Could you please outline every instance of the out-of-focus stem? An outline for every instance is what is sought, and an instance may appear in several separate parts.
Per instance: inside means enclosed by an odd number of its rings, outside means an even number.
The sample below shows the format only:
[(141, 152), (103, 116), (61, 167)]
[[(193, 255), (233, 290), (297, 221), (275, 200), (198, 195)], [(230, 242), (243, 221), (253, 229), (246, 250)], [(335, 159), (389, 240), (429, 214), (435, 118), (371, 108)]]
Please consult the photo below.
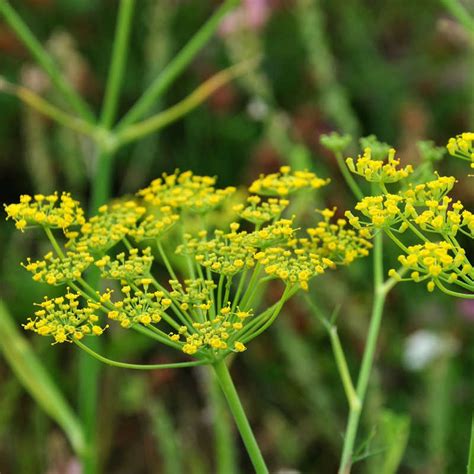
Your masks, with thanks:
[(0, 0), (0, 15), (2, 15), (7, 23), (12, 29), (30, 52), (34, 58), (48, 75), (54, 84), (77, 114), (86, 120), (91, 122), (94, 120), (93, 115), (89, 107), (81, 97), (65, 79), (50, 56), (43, 47), (7, 0)]
[(239, 0), (225, 0), (224, 2), (211, 17), (174, 58), (164, 70), (158, 76), (140, 98), (119, 123), (119, 128), (121, 129), (143, 118), (161, 96), (173, 82), (174, 80), (184, 69), (188, 65), (216, 31), (223, 17), (232, 9), (239, 4)]
[(354, 447), (362, 409), (366, 394), (369, 380), (373, 365), (376, 347), (383, 311), (387, 290), (384, 286), (383, 275), (383, 234), (377, 233), (374, 239), (373, 263), (374, 285), (374, 298), (367, 339), (365, 347), (360, 371), (357, 383), (356, 393), (361, 405), (355, 405), (350, 407), (349, 418), (345, 434), (343, 450), (338, 474), (349, 474), (351, 470)]
[(228, 404), (240, 433), (245, 446), (257, 474), (268, 474), (268, 470), (244, 410), (228, 369), (224, 360), (220, 360), (213, 364), (214, 371), (219, 382), (221, 388), (227, 400)]
[(135, 0), (121, 0), (119, 9), (111, 62), (109, 70), (105, 94), (100, 121), (101, 125), (107, 129), (111, 127), (115, 119), (118, 104), (118, 100), (123, 79), (128, 49), (129, 40), (132, 18), (135, 4)]

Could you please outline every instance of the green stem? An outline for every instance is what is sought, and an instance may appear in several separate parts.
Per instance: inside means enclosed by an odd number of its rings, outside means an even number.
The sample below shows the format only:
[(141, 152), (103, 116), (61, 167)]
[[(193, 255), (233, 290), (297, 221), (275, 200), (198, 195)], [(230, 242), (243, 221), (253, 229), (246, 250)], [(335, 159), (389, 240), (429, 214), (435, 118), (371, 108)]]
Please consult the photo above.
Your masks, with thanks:
[(218, 89), (235, 78), (247, 72), (256, 64), (256, 60), (248, 60), (230, 67), (216, 74), (196, 88), (190, 95), (173, 106), (147, 119), (119, 130), (116, 137), (118, 147), (119, 146), (138, 140), (155, 132), (184, 116), (203, 102)]
[(0, 77), (0, 92), (4, 92), (13, 95), (30, 107), (45, 116), (57, 122), (58, 124), (82, 134), (90, 137), (95, 140), (99, 139), (96, 126), (81, 118), (71, 115), (52, 104), (28, 88), (11, 83)]
[(347, 167), (345, 163), (342, 155), (340, 152), (336, 152), (335, 154), (338, 166), (346, 182), (352, 192), (358, 200), (363, 200), (364, 195), (356, 181)]
[(121, 0), (119, 9), (112, 54), (112, 58), (109, 70), (104, 101), (100, 121), (101, 125), (107, 129), (111, 127), (116, 117), (119, 96), (124, 74), (125, 67), (128, 50), (131, 25), (134, 8), (135, 4), (135, 0)]
[(113, 153), (109, 151), (100, 150), (97, 157), (95, 174), (92, 183), (90, 206), (90, 214), (95, 213), (101, 205), (108, 201), (111, 193), (112, 182), (113, 158)]
[(52, 232), (50, 228), (45, 226), (43, 228), (51, 244), (58, 256), (62, 259), (64, 259), (64, 254), (62, 250)]
[(205, 361), (195, 361), (175, 363), (163, 364), (153, 364), (149, 365), (126, 363), (112, 360), (101, 355), (96, 352), (86, 345), (78, 341), (74, 341), (80, 348), (99, 361), (111, 366), (129, 369), (142, 370), (168, 369), (177, 368), (183, 368), (204, 365), (209, 363)]
[(216, 462), (216, 472), (228, 474), (236, 474), (236, 469), (234, 439), (231, 421), (223, 394), (220, 389), (218, 381), (213, 371), (209, 371), (208, 394), (209, 400), (213, 413), (213, 429), (215, 450)]
[(471, 431), (470, 442), (469, 453), (467, 469), (467, 474), (474, 474), (474, 416), (472, 420)]
[(47, 74), (55, 86), (62, 94), (72, 108), (86, 121), (93, 122), (94, 118), (89, 106), (85, 103), (81, 97), (73, 88), (70, 83), (66, 81), (53, 60), (20, 17), (12, 6), (5, 0), (0, 0), (0, 14), (30, 52), (34, 58)]
[(169, 274), (173, 279), (178, 281), (178, 279), (176, 275), (168, 258), (167, 257), (165, 252), (160, 241), (158, 239), (156, 242), (159, 253), (167, 270)]
[(225, 0), (224, 2), (211, 17), (191, 39), (186, 45), (173, 59), (168, 65), (154, 81), (120, 122), (118, 127), (121, 129), (143, 118), (151, 108), (155, 105), (157, 101), (178, 76), (193, 59), (208, 41), (217, 29), (223, 17), (235, 6), (239, 3), (238, 0)]
[(227, 401), (247, 451), (257, 474), (266, 474), (269, 472), (267, 468), (254, 435), (251, 428), (227, 367), (224, 360), (219, 360), (213, 364), (214, 371)]
[(355, 390), (341, 343), (337, 331), (337, 327), (333, 325), (329, 329), (329, 333), (332, 347), (336, 363), (348, 401), (351, 410), (361, 410), (361, 403)]
[(354, 447), (362, 408), (366, 395), (369, 379), (372, 369), (374, 360), (377, 341), (383, 313), (383, 309), (387, 292), (384, 286), (383, 277), (383, 235), (379, 232), (374, 239), (373, 269), (374, 273), (374, 298), (367, 340), (356, 388), (356, 394), (360, 402), (359, 406), (350, 406), (349, 418), (344, 439), (344, 444), (338, 474), (349, 474), (351, 470)]

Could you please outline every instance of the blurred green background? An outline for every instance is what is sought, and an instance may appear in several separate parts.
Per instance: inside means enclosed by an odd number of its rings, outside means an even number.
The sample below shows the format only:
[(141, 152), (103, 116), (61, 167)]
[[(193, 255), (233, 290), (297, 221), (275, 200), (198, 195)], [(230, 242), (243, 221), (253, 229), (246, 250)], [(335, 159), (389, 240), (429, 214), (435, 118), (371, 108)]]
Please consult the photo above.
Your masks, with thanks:
[[(318, 204), (346, 209), (356, 204), (339, 173), (335, 159), (319, 145), (320, 134), (335, 130), (361, 136), (372, 134), (396, 147), (404, 162), (418, 163), (417, 140), (430, 139), (444, 146), (449, 137), (474, 127), (473, 41), (439, 1), (299, 0), (245, 0), (239, 10), (228, 15), (218, 32), (155, 106), (155, 112), (179, 101), (211, 75), (236, 62), (261, 55), (261, 64), (242, 78), (219, 89), (206, 103), (164, 130), (120, 151), (114, 168), (113, 195), (132, 193), (165, 171), (192, 169), (197, 174), (218, 175), (220, 185), (248, 185), (259, 173), (276, 171), (283, 163), (310, 168), (333, 181), (318, 199)], [(355, 473), (382, 473), (388, 426), (411, 427), (407, 446), (398, 473), (465, 473), (474, 394), (474, 302), (459, 302), (436, 293), (428, 294), (423, 286), (409, 283), (397, 286), (390, 295), (384, 317), (378, 353), (361, 430)], [(347, 407), (325, 330), (300, 299), (293, 299), (275, 325), (234, 362), (232, 370), (248, 414), (272, 472), (334, 473), (337, 468)], [(107, 367), (102, 374), (99, 411), (100, 451), (105, 473), (215, 473), (212, 432), (213, 416), (204, 371), (196, 369), (143, 374)], [(16, 98), (0, 93), (0, 202), (13, 202), (20, 194), (66, 190), (87, 204), (92, 163), (87, 142), (20, 103)], [(23, 0), (11, 2), (88, 102), (98, 110), (103, 95), (114, 33), (117, 4), (116, 0)], [(0, 358), (0, 470), (1, 474), (76, 473), (78, 467), (64, 436), (24, 390), (4, 360)], [(119, 112), (125, 113), (149, 83), (220, 4), (210, 0), (138, 0), (134, 17), (129, 58)], [(315, 301), (328, 313), (341, 303), (338, 327), (354, 379), (360, 366), (371, 303), (370, 258), (351, 267), (317, 278), (310, 289)], [(20, 325), (50, 288), (33, 282), (17, 262), (44, 254), (47, 247), (38, 232), (18, 233), (9, 222), (0, 223), (0, 295)], [(11, 30), (0, 19), (0, 74), (13, 82), (25, 85), (56, 104), (64, 105)], [(51, 347), (49, 341), (35, 336), (30, 343), (73, 405), (77, 406), (77, 351), (72, 347)], [(146, 362), (171, 360), (175, 354), (127, 332), (108, 338), (105, 352), (117, 359)], [(445, 158), (439, 170), (459, 177), (455, 195), (472, 209), (474, 194), (473, 178), (466, 178), (461, 164)], [(238, 472), (252, 472), (247, 457), (234, 430)], [(387, 244), (387, 268), (395, 265), (397, 252)], [(428, 340), (437, 349), (424, 361), (421, 352)]]

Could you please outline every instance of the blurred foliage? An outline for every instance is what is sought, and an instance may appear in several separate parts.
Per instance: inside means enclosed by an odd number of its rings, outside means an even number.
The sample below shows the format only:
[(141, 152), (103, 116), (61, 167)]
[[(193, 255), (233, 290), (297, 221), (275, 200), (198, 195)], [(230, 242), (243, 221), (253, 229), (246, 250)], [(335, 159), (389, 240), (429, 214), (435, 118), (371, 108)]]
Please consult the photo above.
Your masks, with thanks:
[[(319, 135), (330, 131), (372, 133), (397, 148), (404, 162), (419, 163), (417, 141), (430, 139), (442, 147), (449, 137), (474, 126), (472, 47), (468, 33), (433, 0), (423, 2), (350, 0), (245, 0), (244, 15), (228, 17), (221, 30), (156, 106), (155, 112), (180, 100), (202, 81), (229, 64), (251, 56), (263, 55), (261, 68), (236, 82), (222, 87), (206, 104), (160, 133), (122, 151), (115, 170), (114, 191), (131, 192), (165, 170), (190, 169), (199, 174), (218, 175), (221, 186), (248, 182), (260, 172), (275, 171), (282, 163), (310, 167), (334, 181), (324, 198), (326, 206), (351, 207), (355, 202), (339, 174), (335, 160), (319, 145)], [(378, 357), (360, 439), (368, 441), (357, 449), (361, 458), (353, 472), (391, 472), (418, 473), (465, 472), (472, 415), (474, 359), (474, 305), (427, 293), (415, 284), (398, 285), (388, 298), (379, 344)], [(276, 325), (235, 362), (231, 370), (272, 472), (289, 467), (305, 472), (336, 472), (347, 408), (326, 333), (301, 300), (294, 300)], [(214, 472), (211, 423), (199, 369), (139, 374), (107, 368), (101, 382), (100, 450), (107, 473)], [(11, 202), (21, 193), (68, 189), (85, 203), (89, 195), (88, 180), (91, 164), (86, 142), (24, 107), (13, 98), (0, 93), (0, 201)], [(53, 55), (77, 89), (97, 110), (103, 93), (115, 21), (115, 0), (19, 0), (11, 2)], [(72, 472), (74, 461), (63, 435), (26, 395), (3, 359), (0, 363), (0, 469), (1, 473)], [(207, 19), (218, 1), (141, 0), (134, 19), (131, 50), (120, 111), (126, 111), (151, 79)], [(328, 314), (340, 303), (339, 332), (353, 376), (360, 364), (371, 302), (370, 265), (367, 259), (340, 273), (320, 277), (310, 292)], [(12, 226), (0, 223), (0, 295), (20, 324), (31, 311), (33, 303), (52, 289), (33, 283), (17, 262), (43, 253), (36, 234), (15, 235)], [(0, 74), (58, 103), (50, 84), (9, 29), (0, 21)], [(457, 351), (411, 372), (404, 363), (406, 337), (421, 328), (455, 339)], [(70, 347), (53, 347), (38, 338), (32, 340), (35, 350), (73, 404), (77, 404), (75, 384), (76, 360)], [(139, 335), (113, 333), (105, 352), (117, 359), (135, 361), (167, 361), (171, 356), (161, 345), (158, 351)], [(458, 184), (459, 198), (472, 207), (474, 191), (470, 178)], [(240, 472), (251, 472), (247, 458), (235, 432)], [(443, 173), (457, 174), (460, 166), (447, 158), (439, 165)], [(387, 246), (386, 261), (393, 264), (395, 253)], [(298, 212), (315, 204), (303, 202)]]

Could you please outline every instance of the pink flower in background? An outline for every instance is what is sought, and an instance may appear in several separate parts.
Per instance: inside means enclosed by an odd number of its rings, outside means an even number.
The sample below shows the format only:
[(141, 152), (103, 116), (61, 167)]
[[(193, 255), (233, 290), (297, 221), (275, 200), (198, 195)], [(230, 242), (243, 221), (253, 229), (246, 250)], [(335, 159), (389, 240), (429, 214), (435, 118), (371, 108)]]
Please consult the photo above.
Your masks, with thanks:
[(264, 26), (270, 15), (270, 9), (269, 0), (244, 0), (241, 6), (232, 12), (224, 19), (220, 28), (220, 33), (223, 35), (231, 34), (241, 29), (248, 28), (258, 30)]
[(464, 319), (469, 321), (474, 322), (474, 300), (463, 300), (458, 302), (457, 306), (459, 311)]

